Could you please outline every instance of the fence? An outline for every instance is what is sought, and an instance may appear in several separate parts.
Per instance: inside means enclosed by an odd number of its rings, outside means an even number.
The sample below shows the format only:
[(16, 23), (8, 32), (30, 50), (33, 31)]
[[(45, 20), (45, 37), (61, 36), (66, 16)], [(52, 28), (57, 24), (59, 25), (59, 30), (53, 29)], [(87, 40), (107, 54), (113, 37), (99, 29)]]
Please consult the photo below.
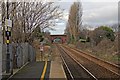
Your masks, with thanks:
[[(11, 60), (10, 65), (10, 69), (14, 68), (18, 68), (22, 67), (25, 63), (30, 62), (36, 61), (36, 55), (35, 57), (36, 53), (35, 50), (32, 46), (27, 43), (19, 43), (21, 44), (12, 43), (12, 45), (11, 43), (9, 47), (10, 53), (10, 62)], [(2, 72), (6, 71), (6, 45), (2, 45)]]

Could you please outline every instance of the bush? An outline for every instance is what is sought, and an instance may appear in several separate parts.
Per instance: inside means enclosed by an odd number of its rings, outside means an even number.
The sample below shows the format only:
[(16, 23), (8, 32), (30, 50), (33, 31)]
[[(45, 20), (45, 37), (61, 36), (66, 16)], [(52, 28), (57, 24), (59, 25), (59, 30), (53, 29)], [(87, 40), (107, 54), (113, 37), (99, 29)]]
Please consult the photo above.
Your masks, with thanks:
[(95, 41), (96, 45), (98, 45), (102, 40), (104, 38), (111, 39), (109, 40), (114, 41), (115, 40), (115, 36), (113, 30), (110, 28), (106, 26), (103, 26), (96, 28), (92, 33), (90, 37), (91, 39)]
[(116, 40), (115, 39), (114, 32), (110, 27), (104, 26), (102, 26), (99, 28), (107, 32), (105, 33), (106, 35), (105, 36), (112, 41)]

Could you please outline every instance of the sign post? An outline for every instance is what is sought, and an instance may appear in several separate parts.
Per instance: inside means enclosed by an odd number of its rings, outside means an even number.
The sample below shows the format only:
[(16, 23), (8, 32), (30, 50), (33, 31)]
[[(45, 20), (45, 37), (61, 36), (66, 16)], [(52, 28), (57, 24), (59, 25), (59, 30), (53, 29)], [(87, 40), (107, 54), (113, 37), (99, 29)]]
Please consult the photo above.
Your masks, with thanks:
[[(7, 40), (6, 39), (7, 48), (6, 61), (6, 73), (10, 73), (10, 59), (9, 46), (9, 36), (6, 36)], [(9, 14), (8, 13), (9, 7), (8, 0), (7, 1), (6, 5), (7, 9), (7, 19), (9, 19)], [(6, 31), (8, 31), (8, 24), (7, 20), (5, 20), (5, 24), (7, 29)], [(6, 35), (7, 35), (7, 34), (6, 33)]]
[(11, 30), (10, 32), (9, 24), (8, 26), (6, 22), (7, 29), (6, 32), (6, 38), (7, 38), (6, 42), (7, 46), (7, 50), (6, 63), (6, 73), (10, 73), (10, 54), (9, 47), (10, 39), (9, 41), (11, 34)]
[(7, 19), (5, 20), (6, 30), (6, 35), (7, 41), (6, 39), (7, 49), (6, 62), (6, 73), (10, 73), (10, 60), (11, 62), (10, 56), (10, 52), (9, 48), (11, 47), (9, 47), (10, 39), (9, 41), (11, 34), (12, 21), (9, 19), (8, 9), (9, 11), (9, 4), (8, 0), (7, 1), (7, 5), (6, 3), (7, 11)]

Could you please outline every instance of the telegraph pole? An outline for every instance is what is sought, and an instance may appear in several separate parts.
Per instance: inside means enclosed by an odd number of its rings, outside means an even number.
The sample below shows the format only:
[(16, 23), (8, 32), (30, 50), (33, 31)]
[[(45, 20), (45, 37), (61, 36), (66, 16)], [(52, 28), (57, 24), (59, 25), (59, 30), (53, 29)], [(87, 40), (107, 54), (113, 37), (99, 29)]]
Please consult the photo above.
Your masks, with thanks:
[[(8, 26), (9, 25), (5, 25), (7, 26), (6, 36), (7, 40), (6, 39), (7, 49), (6, 62), (6, 73), (10, 73), (10, 57), (9, 46), (9, 41), (10, 43), (9, 38), (10, 33), (8, 32), (10, 32)], [(8, 15), (9, 5), (8, 0), (7, 1), (7, 5), (6, 3), (7, 9), (7, 21), (9, 18), (9, 13)], [(8, 23), (7, 22), (7, 24), (8, 24)]]

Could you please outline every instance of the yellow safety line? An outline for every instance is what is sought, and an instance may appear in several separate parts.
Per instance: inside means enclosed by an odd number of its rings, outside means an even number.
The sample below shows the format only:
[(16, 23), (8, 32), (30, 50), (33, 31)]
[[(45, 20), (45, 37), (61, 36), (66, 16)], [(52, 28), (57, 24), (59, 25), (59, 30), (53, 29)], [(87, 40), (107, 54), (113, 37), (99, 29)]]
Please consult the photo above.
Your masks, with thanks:
[(41, 78), (40, 80), (44, 80), (45, 75), (47, 67), (47, 61), (45, 61), (45, 65), (42, 73)]

